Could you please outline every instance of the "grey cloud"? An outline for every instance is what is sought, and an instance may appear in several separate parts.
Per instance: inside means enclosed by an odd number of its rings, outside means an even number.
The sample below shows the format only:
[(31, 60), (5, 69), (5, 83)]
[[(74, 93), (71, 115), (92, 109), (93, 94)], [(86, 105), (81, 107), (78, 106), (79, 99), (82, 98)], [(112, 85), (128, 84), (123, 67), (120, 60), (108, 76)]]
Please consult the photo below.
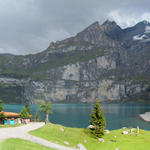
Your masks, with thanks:
[[(132, 24), (129, 20), (130, 20), (132, 15), (135, 19), (135, 22), (143, 19), (142, 15), (145, 13), (149, 13), (150, 4), (149, 0), (125, 0), (123, 1), (117, 0), (58, 0), (6, 0), (0, 0), (0, 53), (7, 53), (22, 54), (35, 53), (46, 49), (51, 41), (61, 40), (68, 37), (72, 36), (83, 29), (90, 24), (97, 20), (101, 23), (110, 18), (116, 20), (120, 25), (125, 26)], [(119, 12), (119, 17), (116, 17), (116, 14), (111, 16), (112, 13), (118, 10)], [(134, 16), (141, 16), (139, 19)], [(126, 20), (122, 20), (124, 15)], [(124, 22), (130, 23), (128, 24)]]

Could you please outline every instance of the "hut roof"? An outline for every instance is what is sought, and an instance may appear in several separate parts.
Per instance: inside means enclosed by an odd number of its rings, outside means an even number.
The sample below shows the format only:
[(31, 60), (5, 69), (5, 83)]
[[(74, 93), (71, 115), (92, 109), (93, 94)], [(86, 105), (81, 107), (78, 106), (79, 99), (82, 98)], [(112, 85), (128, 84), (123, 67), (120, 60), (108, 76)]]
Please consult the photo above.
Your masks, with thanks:
[[(21, 115), (18, 113), (8, 112), (0, 112), (0, 115), (2, 113), (6, 116), (11, 117), (19, 117)], [(29, 117), (32, 117), (32, 115), (29, 115)]]
[(9, 112), (0, 112), (0, 115), (2, 113), (6, 116), (11, 117), (19, 117), (19, 114), (17, 113)]

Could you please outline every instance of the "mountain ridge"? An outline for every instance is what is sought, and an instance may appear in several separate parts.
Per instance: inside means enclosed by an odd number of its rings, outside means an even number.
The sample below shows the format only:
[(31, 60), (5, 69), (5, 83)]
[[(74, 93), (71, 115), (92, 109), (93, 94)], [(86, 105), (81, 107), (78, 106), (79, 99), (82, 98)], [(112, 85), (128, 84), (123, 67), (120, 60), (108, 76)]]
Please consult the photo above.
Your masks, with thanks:
[[(143, 21), (130, 28), (123, 29), (116, 24), (116, 22), (107, 20), (101, 25), (97, 22), (92, 24), (74, 36), (57, 42), (51, 42), (47, 49), (37, 54), (21, 55), (18, 56), (9, 54), (0, 54), (0, 92), (0, 98), (6, 100), (6, 102), (23, 102), (28, 100), (31, 103), (37, 103), (40, 99), (49, 100), (53, 102), (86, 102), (91, 103), (95, 98), (99, 98), (100, 101), (113, 101), (117, 100), (121, 101), (133, 99), (138, 100), (138, 99), (149, 100), (149, 96), (150, 68), (150, 55), (149, 51), (150, 45), (149, 38), (150, 40), (150, 23)], [(12, 100), (9, 100), (11, 96), (12, 95)]]

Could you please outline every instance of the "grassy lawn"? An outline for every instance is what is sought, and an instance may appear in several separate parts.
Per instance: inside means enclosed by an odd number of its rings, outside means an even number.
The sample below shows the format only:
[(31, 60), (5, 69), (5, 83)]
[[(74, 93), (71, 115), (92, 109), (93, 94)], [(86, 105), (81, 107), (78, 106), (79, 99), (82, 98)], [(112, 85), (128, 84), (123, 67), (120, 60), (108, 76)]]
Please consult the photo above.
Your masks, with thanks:
[(0, 128), (5, 128), (12, 127), (16, 127), (24, 125), (25, 124), (21, 124), (9, 125), (4, 125), (0, 124)]
[[(137, 136), (136, 132), (131, 135), (124, 135), (123, 136), (122, 131), (126, 131), (130, 129), (123, 129), (111, 131), (109, 134), (107, 134), (103, 137), (105, 141), (104, 143), (101, 142), (96, 139), (92, 138), (90, 135), (85, 132), (85, 129), (76, 128), (72, 128), (64, 127), (60, 125), (50, 124), (48, 124), (41, 128), (30, 132), (30, 134), (34, 135), (53, 142), (64, 145), (64, 141), (66, 141), (70, 143), (69, 147), (73, 147), (75, 146), (79, 143), (83, 144), (87, 149), (88, 150), (114, 150), (117, 148), (119, 148), (119, 150), (150, 150), (150, 131), (140, 130), (140, 132)], [(64, 132), (60, 131), (60, 127), (64, 129)], [(111, 140), (116, 140), (116, 142), (112, 142)], [(84, 141), (85, 139), (87, 142), (86, 144)], [(114, 138), (114, 136), (117, 136), (117, 138)]]
[(0, 144), (0, 150), (55, 150), (53, 149), (52, 149), (42, 146), (38, 144), (33, 143), (25, 140), (17, 139), (15, 139), (11, 138), (13, 139), (8, 139), (1, 143)]

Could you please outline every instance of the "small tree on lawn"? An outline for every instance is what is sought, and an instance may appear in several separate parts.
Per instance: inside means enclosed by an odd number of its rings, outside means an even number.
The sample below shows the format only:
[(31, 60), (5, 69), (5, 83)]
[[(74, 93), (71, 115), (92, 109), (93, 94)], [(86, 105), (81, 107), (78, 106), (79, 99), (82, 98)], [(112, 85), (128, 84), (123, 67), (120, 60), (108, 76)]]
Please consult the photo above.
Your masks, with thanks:
[(1, 113), (0, 114), (0, 123), (3, 123), (4, 120), (6, 116), (5, 116), (3, 112)]
[(27, 108), (25, 107), (23, 107), (22, 111), (20, 113), (20, 117), (23, 119), (28, 119), (29, 118), (29, 114)]
[(93, 106), (93, 111), (92, 109), (90, 124), (94, 126), (94, 128), (89, 130), (91, 131), (90, 132), (96, 137), (98, 137), (98, 138), (103, 136), (104, 135), (104, 131), (106, 124), (104, 115), (103, 111), (102, 111), (99, 103), (97, 99), (96, 100)]
[(40, 104), (41, 111), (45, 113), (45, 123), (48, 123), (49, 121), (49, 116), (52, 112), (52, 107), (51, 102), (46, 103), (45, 101), (41, 101)]
[(25, 103), (25, 107), (28, 113), (30, 114), (31, 112), (30, 108), (29, 103)]
[(2, 112), (4, 108), (3, 100), (0, 100), (0, 112)]
[(38, 111), (36, 111), (34, 115), (34, 119), (36, 122), (40, 122), (41, 118), (40, 120), (40, 112)]

